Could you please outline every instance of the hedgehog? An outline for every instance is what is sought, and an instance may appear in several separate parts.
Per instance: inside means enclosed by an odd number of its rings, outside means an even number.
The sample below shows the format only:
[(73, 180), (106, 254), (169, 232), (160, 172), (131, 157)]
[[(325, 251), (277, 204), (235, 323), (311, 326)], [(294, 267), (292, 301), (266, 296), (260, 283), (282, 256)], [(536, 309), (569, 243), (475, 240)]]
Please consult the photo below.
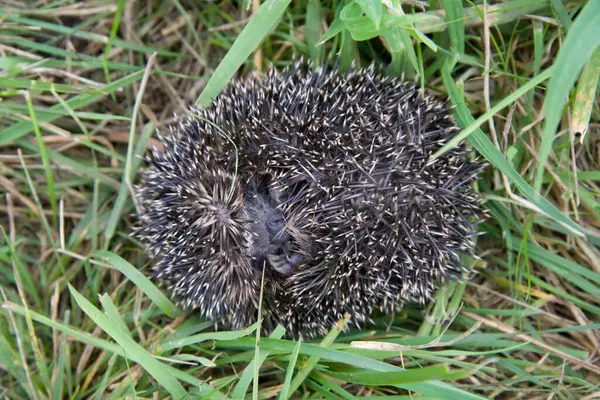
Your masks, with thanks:
[(281, 324), (289, 337), (310, 338), (326, 334), (337, 321), (349, 314), (350, 325), (359, 327), (371, 322), (374, 311), (390, 314), (398, 311), (408, 302), (429, 303), (435, 290), (449, 280), (465, 278), (469, 271), (461, 261), (461, 255), (475, 256), (473, 238), (482, 215), (481, 198), (471, 185), (483, 167), (463, 142), (436, 159), (431, 156), (459, 132), (446, 102), (425, 95), (411, 82), (385, 75), (374, 66), (343, 73), (334, 66), (316, 68), (301, 61), (283, 69), (272, 68), (264, 75), (232, 80), (207, 108), (190, 107), (166, 135), (157, 134), (163, 148), (152, 150), (135, 193), (140, 207), (138, 222), (133, 234), (143, 243), (152, 261), (152, 278), (165, 285), (180, 306), (198, 311), (201, 316), (229, 329), (244, 329), (258, 320), (260, 307), (261, 326), (266, 333)]

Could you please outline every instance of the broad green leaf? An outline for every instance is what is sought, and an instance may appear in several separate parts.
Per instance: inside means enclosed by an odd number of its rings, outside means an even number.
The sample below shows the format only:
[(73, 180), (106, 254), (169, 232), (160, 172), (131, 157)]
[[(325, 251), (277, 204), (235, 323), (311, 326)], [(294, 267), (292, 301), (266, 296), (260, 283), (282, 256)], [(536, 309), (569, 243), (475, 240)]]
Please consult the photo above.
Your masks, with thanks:
[(361, 7), (364, 12), (374, 24), (377, 30), (379, 29), (381, 22), (383, 14), (383, 3), (379, 0), (355, 0), (357, 4)]

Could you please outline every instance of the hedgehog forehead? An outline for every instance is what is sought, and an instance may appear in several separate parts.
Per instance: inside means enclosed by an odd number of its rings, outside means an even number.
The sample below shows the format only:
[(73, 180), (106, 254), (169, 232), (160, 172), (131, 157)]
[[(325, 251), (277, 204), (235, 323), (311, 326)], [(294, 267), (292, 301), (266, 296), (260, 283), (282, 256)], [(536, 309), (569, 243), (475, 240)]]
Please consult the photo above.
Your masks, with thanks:
[(267, 180), (262, 180), (257, 184), (256, 180), (252, 180), (244, 187), (244, 203), (245, 213), (250, 217), (256, 220), (263, 221), (268, 221), (283, 214), (280, 202), (280, 194), (279, 189), (275, 188), (269, 177)]

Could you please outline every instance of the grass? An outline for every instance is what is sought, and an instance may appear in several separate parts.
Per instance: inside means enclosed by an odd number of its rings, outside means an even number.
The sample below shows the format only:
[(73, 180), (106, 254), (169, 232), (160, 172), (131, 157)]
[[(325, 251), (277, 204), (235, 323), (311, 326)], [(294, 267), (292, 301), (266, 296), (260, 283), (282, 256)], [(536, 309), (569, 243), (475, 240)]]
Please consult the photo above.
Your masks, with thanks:
[[(599, 1), (509, 0), (498, 3), (443, 1), (371, 1), (286, 0), (197, 2), (185, 1), (4, 1), (0, 7), (0, 220), (0, 398), (17, 399), (217, 398), (436, 399), (591, 399), (600, 396), (600, 114), (597, 90), (600, 66), (600, 5)], [(423, 309), (411, 304), (395, 316), (375, 316), (372, 326), (344, 331), (342, 320), (325, 338), (303, 342), (286, 340), (280, 328), (267, 337), (258, 337), (256, 324), (242, 331), (216, 332), (211, 322), (181, 310), (143, 274), (149, 260), (130, 236), (135, 206), (130, 193), (145, 150), (154, 143), (155, 129), (164, 131), (186, 104), (206, 105), (232, 77), (264, 72), (269, 65), (282, 66), (301, 56), (318, 63), (338, 57), (341, 69), (376, 62), (390, 74), (402, 74), (437, 96), (450, 99), (464, 139), (490, 164), (477, 183), (491, 217), (479, 228), (486, 234), (477, 241), (482, 261), (466, 260), (477, 272), (469, 282), (453, 283), (437, 292), (435, 302)]]

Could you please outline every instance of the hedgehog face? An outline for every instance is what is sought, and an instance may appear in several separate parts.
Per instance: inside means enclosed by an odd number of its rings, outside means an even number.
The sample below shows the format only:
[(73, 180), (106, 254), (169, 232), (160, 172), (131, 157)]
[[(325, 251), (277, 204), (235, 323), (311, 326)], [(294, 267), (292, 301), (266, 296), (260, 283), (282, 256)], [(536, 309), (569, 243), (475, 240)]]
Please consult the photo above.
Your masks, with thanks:
[(247, 245), (250, 256), (255, 262), (259, 263), (266, 260), (275, 271), (284, 277), (289, 277), (294, 271), (294, 267), (300, 263), (302, 257), (296, 254), (291, 254), (290, 249), (291, 236), (287, 229), (283, 212), (278, 208), (277, 195), (268, 189), (268, 178), (261, 177), (250, 181), (246, 187), (246, 192), (244, 198), (244, 215), (247, 222), (246, 232), (247, 236)]
[(283, 215), (271, 202), (269, 198), (259, 194), (252, 194), (246, 197), (244, 211), (247, 222), (247, 228), (250, 241), (250, 252), (254, 258), (263, 258), (268, 254), (274, 253), (289, 240), (289, 235), (286, 231)]

